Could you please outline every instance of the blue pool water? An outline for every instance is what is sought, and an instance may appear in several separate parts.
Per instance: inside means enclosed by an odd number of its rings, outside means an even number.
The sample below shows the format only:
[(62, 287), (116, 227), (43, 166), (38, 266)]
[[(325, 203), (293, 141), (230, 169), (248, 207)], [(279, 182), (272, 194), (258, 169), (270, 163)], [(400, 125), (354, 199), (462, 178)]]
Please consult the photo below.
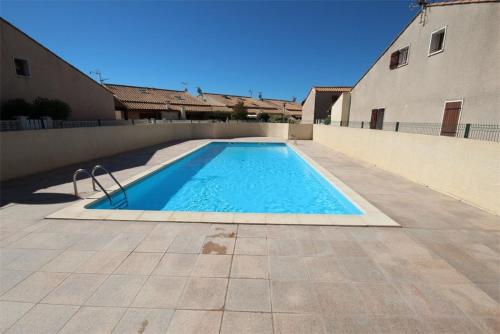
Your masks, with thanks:
[[(203, 147), (126, 188), (129, 205), (123, 209), (138, 210), (190, 211), (215, 212), (263, 213), (337, 214), (359, 214), (363, 213), (317, 172), (292, 149), (283, 143), (244, 143), (214, 142)], [(106, 198), (89, 207), (97, 209), (110, 209), (110, 204)]]

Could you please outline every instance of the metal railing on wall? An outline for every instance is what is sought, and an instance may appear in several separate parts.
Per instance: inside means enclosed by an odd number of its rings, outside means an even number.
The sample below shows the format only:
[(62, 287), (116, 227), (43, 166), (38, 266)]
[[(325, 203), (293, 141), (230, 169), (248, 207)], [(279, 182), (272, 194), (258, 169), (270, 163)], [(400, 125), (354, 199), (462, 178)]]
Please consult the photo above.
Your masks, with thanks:
[[(0, 120), (0, 131), (10, 131), (33, 130), (53, 129), (74, 128), (90, 127), (111, 126), (125, 126), (159, 124), (182, 123), (180, 124), (191, 123), (239, 123), (243, 122), (248, 123), (261, 123), (261, 121), (255, 120), (231, 120), (227, 121), (217, 120), (178, 120), (156, 119), (142, 119), (120, 120), (95, 120), (73, 121), (42, 119), (20, 119), (16, 120)], [(285, 120), (282, 121), (278, 120), (271, 123), (289, 123)]]
[[(446, 132), (446, 136), (451, 137), (472, 139), (489, 141), (500, 142), (500, 124), (483, 124), (463, 123), (457, 125), (456, 129), (449, 130)], [(385, 122), (380, 130), (398, 132), (409, 133), (438, 136), (442, 135), (442, 123), (425, 123), (403, 122)], [(353, 128), (370, 129), (370, 121), (351, 121), (347, 122), (332, 122), (331, 125), (336, 126), (341, 126)]]

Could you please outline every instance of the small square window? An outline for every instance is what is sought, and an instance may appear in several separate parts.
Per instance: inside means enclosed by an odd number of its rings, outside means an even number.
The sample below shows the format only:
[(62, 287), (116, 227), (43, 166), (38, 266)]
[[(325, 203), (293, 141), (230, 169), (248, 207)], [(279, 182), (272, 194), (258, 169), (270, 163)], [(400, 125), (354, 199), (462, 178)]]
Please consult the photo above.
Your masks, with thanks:
[(408, 62), (408, 57), (409, 47), (405, 47), (405, 48), (399, 50), (398, 65), (399, 66), (406, 65)]
[(15, 58), (14, 60), (16, 73), (18, 76), (29, 77), (30, 75), (30, 70), (29, 65), (27, 60)]
[(392, 53), (390, 59), (390, 69), (394, 69), (401, 66), (406, 65), (408, 62), (409, 45)]
[(445, 38), (446, 28), (442, 28), (442, 29), (432, 33), (429, 51), (429, 55), (430, 55), (443, 51)]

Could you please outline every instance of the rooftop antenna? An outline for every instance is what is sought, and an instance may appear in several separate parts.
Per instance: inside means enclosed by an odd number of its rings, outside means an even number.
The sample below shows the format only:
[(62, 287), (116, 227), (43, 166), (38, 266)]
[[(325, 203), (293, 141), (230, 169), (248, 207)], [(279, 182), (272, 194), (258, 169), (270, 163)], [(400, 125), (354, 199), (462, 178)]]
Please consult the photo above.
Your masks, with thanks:
[(419, 23), (425, 26), (427, 13), (427, 8), (431, 1), (432, 0), (415, 0), (411, 2), (409, 6), (411, 10), (415, 9), (419, 9), (420, 11)]
[(90, 73), (91, 76), (94, 75), (97, 77), (100, 84), (103, 85), (104, 81), (109, 80), (108, 78), (103, 78), (102, 75), (101, 71), (98, 69), (93, 69), (95, 70), (91, 70)]
[(292, 102), (296, 102), (296, 98), (297, 100), (296, 96), (292, 96)]
[(180, 83), (184, 86), (184, 91), (187, 92), (188, 90), (188, 82), (184, 81)]
[(258, 92), (258, 96), (259, 100), (263, 100), (262, 92)]
[(250, 93), (250, 97), (253, 97), (253, 93), (252, 89), (249, 89), (248, 92)]

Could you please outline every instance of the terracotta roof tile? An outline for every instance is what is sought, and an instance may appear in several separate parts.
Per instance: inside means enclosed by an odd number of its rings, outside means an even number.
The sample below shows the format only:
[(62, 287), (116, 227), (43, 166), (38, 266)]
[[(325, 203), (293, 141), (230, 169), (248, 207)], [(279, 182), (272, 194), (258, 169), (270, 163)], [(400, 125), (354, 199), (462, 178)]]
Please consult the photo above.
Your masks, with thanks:
[(201, 96), (192, 96), (188, 92), (162, 89), (112, 84), (106, 84), (105, 86), (125, 108), (139, 110), (171, 110), (180, 111), (183, 107), (185, 111), (194, 112), (232, 112), (235, 105), (239, 102), (243, 102), (249, 113), (254, 114), (265, 112), (271, 114), (283, 114), (283, 104), (285, 104), (285, 112), (290, 114), (297, 115), (301, 114), (302, 106), (296, 102), (272, 99), (265, 99), (261, 100), (252, 98), (247, 96), (241, 96), (224, 94), (206, 93)]

